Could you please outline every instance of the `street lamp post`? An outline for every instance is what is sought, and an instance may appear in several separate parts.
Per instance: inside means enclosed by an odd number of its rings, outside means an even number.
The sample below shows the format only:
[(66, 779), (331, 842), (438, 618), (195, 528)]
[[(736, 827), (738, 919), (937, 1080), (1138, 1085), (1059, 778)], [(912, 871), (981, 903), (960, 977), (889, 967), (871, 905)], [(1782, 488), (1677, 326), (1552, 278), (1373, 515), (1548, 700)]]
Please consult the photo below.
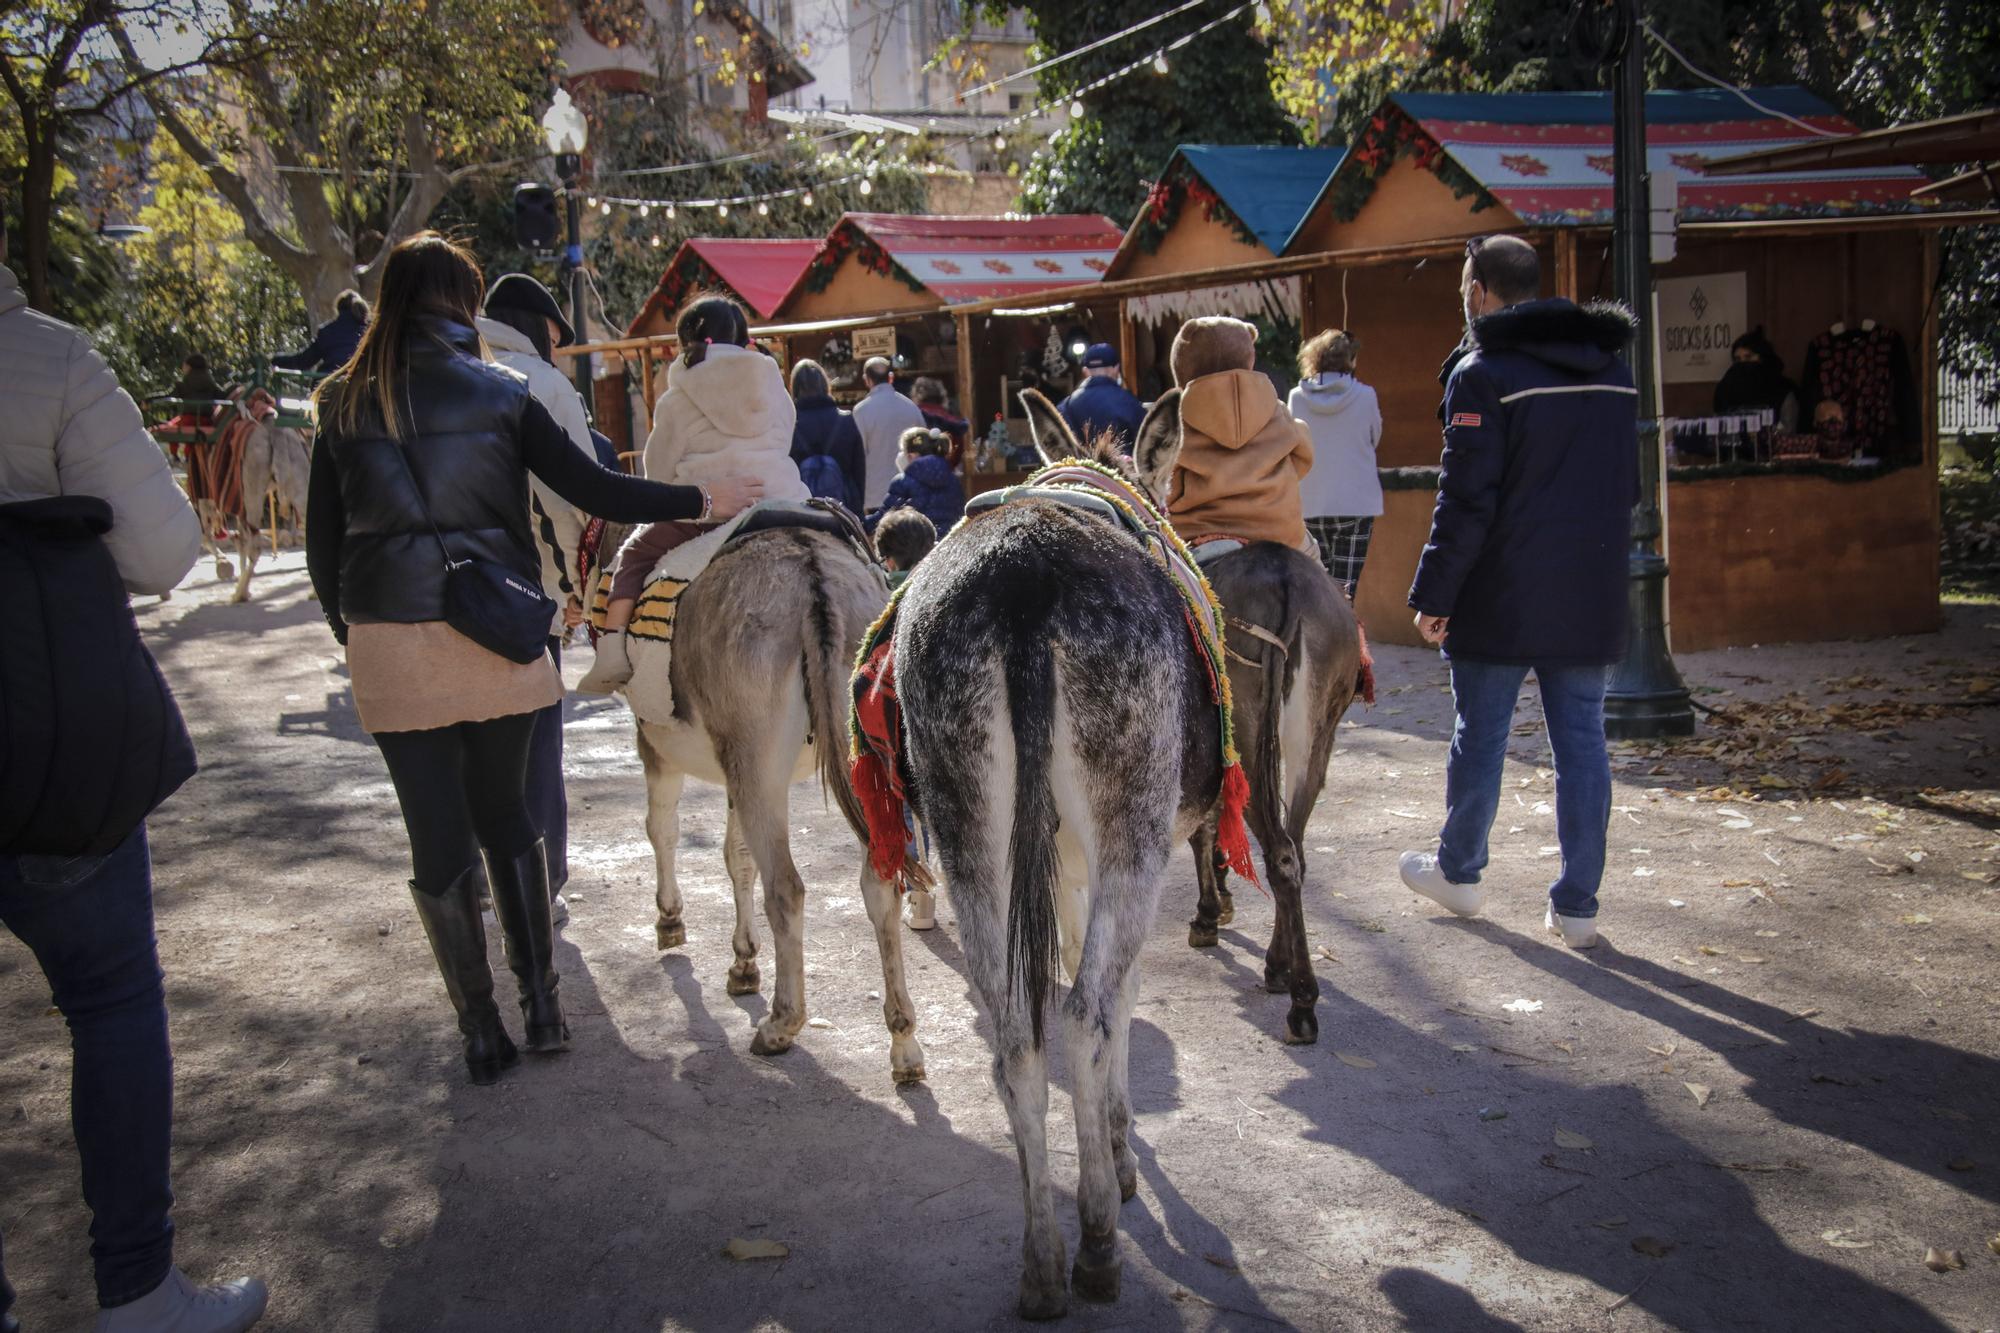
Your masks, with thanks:
[[(541, 123), (548, 149), (554, 157), (565, 200), (566, 235), (562, 270), (571, 305), (571, 323), (578, 340), (587, 340), (581, 231), (581, 201), (578, 188), (581, 171), (581, 157), (587, 142), (587, 125), (583, 114), (575, 107), (566, 89), (559, 88)], [(579, 354), (573, 358), (573, 372), (576, 388), (588, 408), (592, 403), (592, 386), (589, 354)]]
[(1631, 352), (1631, 366), (1638, 391), (1640, 501), (1633, 511), (1629, 560), (1629, 620), (1627, 652), (1608, 682), (1605, 707), (1605, 734), (1615, 740), (1692, 735), (1695, 723), (1689, 694), (1668, 648), (1665, 591), (1668, 565), (1659, 548), (1664, 529), (1661, 506), (1662, 470), (1659, 434), (1659, 395), (1655, 380), (1648, 174), (1646, 157), (1645, 74), (1640, 28), (1641, 0), (1610, 0), (1615, 7), (1614, 184), (1613, 246), (1616, 293), (1638, 317), (1639, 332)]

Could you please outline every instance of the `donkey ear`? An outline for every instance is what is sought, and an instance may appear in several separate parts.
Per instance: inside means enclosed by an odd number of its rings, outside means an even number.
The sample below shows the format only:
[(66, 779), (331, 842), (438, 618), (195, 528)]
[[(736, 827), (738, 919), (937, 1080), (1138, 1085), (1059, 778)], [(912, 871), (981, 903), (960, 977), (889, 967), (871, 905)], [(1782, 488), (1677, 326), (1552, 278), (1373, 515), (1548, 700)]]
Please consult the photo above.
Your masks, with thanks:
[(1052, 464), (1062, 459), (1082, 456), (1083, 451), (1074, 434), (1055, 406), (1037, 390), (1031, 388), (1020, 390), (1019, 398), (1029, 422), (1036, 448), (1045, 463)]
[(1177, 388), (1165, 392), (1147, 412), (1134, 442), (1132, 457), (1141, 482), (1154, 497), (1164, 501), (1181, 448), (1182, 440), (1180, 405), (1182, 390)]

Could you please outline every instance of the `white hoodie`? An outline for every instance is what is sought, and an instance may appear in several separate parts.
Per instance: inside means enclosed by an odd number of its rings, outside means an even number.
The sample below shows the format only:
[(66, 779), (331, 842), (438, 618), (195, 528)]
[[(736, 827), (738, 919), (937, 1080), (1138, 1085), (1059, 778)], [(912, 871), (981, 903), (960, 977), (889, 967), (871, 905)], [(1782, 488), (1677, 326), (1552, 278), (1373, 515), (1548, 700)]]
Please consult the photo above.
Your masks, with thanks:
[(1307, 426), (1314, 444), (1314, 463), (1300, 484), (1303, 513), (1307, 518), (1378, 516), (1383, 512), (1383, 495), (1377, 471), (1376, 453), (1383, 425), (1374, 389), (1349, 375), (1327, 371), (1293, 389), (1288, 404), (1291, 414)]
[[(495, 362), (525, 376), (530, 391), (585, 456), (596, 462), (584, 403), (569, 378), (553, 364), (542, 359), (527, 336), (511, 326), (480, 316), (475, 323)], [(586, 517), (530, 474), (530, 523), (541, 558), (543, 590), (561, 607), (568, 597), (582, 595), (576, 560)], [(559, 609), (554, 632), (560, 633), (561, 618)]]
[(644, 450), (644, 473), (649, 479), (674, 484), (707, 486), (731, 476), (754, 476), (764, 481), (764, 499), (802, 501), (811, 495), (790, 455), (797, 412), (775, 360), (754, 349), (717, 344), (708, 346), (701, 362), (691, 368), (678, 356), (669, 365), (666, 388), (656, 406), (653, 426)]

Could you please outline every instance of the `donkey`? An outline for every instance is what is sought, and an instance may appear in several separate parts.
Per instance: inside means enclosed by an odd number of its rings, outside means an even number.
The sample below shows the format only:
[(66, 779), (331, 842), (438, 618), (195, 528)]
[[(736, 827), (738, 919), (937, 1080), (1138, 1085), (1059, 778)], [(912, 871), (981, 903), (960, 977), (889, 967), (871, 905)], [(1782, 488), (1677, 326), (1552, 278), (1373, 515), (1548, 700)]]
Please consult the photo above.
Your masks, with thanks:
[[(284, 518), (288, 509), (302, 541), (310, 464), (308, 447), (302, 432), (269, 419), (250, 421), (243, 443), (241, 467), (242, 514), (237, 515), (237, 581), (231, 597), (233, 603), (247, 602), (254, 563), (258, 556), (259, 525), (268, 500), (274, 554)], [(218, 575), (225, 577), (226, 563), (217, 550)]]
[[(686, 944), (683, 905), (675, 871), (679, 799), (688, 774), (725, 786), (729, 799), (723, 854), (735, 899), (734, 956), (726, 982), (730, 995), (754, 994), (760, 987), (752, 887), (760, 875), (777, 966), (771, 1009), (756, 1029), (750, 1049), (761, 1056), (788, 1051), (806, 1021), (803, 953), (804, 887), (789, 847), (789, 785), (816, 772), (864, 846), (866, 825), (846, 770), (848, 682), (852, 659), (865, 632), (887, 603), (884, 575), (838, 537), (797, 528), (778, 528), (752, 534), (725, 546), (678, 599), (669, 674), (675, 715), (671, 722), (638, 722), (638, 747), (649, 789), (646, 829), (656, 860), (656, 942), (662, 951)], [(897, 1084), (923, 1080), (926, 1069), (902, 962), (900, 904), (895, 888), (862, 857), (861, 892), (876, 938), (883, 969), (884, 1016), (891, 1036), (891, 1074)]]
[[(1273, 934), (1265, 956), (1265, 988), (1274, 993), (1291, 993), (1285, 1040), (1295, 1043), (1315, 1043), (1318, 1033), (1314, 1009), (1320, 992), (1310, 959), (1302, 908), (1304, 830), (1322, 789), (1338, 723), (1364, 684), (1361, 634), (1351, 604), (1320, 564), (1295, 549), (1258, 541), (1209, 562), (1203, 568), (1225, 610), (1236, 738), (1243, 755), (1251, 792), (1245, 818), (1260, 844), (1276, 911)], [(1219, 926), (1234, 916), (1212, 822), (1197, 830), (1192, 840), (1199, 890), (1198, 908), (1189, 930), (1189, 944), (1200, 949), (1217, 945)]]
[[(892, 640), (911, 795), (938, 846), (973, 986), (992, 1024), (995, 1081), (1011, 1123), (1023, 1177), (1026, 1219), (1019, 1313), (1028, 1319), (1056, 1318), (1066, 1310), (1065, 1245), (1054, 1211), (1044, 1132), (1048, 1105), (1043, 1016), (1061, 963), (1073, 982), (1060, 1007), (1074, 1083), (1081, 1237), (1069, 1283), (1081, 1299), (1107, 1301), (1118, 1295), (1117, 1211), (1137, 1188), (1126, 1064), (1140, 949), (1155, 918), (1161, 877), (1174, 846), (1202, 825), (1218, 802), (1224, 778), (1222, 739), (1207, 666), (1191, 639), (1187, 611), (1171, 580), (1140, 543), (1102, 519), (1053, 499), (1024, 498), (965, 522), (916, 569), (899, 604)], [(1022, 395), (1042, 457), (1086, 456), (1052, 405), (1031, 390)], [(1152, 407), (1137, 438), (1141, 470), (1179, 441), (1179, 393), (1175, 390)], [(1094, 458), (1145, 484), (1108, 441), (1099, 441)]]

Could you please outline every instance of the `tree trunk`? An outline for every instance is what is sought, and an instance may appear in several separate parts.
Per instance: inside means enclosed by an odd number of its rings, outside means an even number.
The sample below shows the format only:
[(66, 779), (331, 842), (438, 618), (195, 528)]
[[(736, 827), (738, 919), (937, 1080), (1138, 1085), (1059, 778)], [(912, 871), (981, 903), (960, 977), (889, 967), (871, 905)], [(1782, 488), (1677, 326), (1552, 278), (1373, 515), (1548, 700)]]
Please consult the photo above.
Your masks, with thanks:
[(22, 180), (22, 201), (24, 282), (30, 307), (52, 314), (49, 267), (56, 158), (54, 141), (45, 128), (32, 121), (23, 121), (23, 134), (27, 142), (26, 163)]

